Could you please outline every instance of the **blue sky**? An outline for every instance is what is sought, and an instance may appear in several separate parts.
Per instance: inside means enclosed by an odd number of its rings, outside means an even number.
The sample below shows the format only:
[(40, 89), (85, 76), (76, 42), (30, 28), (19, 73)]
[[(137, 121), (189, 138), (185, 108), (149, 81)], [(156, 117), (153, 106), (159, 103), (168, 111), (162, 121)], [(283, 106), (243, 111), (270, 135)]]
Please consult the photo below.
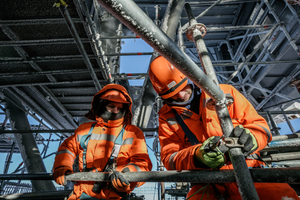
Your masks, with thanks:
[[(120, 59), (120, 73), (147, 73), (151, 57), (151, 55), (136, 55), (134, 56), (121, 56)], [(154, 49), (141, 39), (123, 39), (122, 46), (121, 53), (139, 53), (152, 52), (153, 50)], [(138, 86), (143, 84), (144, 80), (144, 79), (140, 80), (129, 80), (129, 84), (133, 86)]]

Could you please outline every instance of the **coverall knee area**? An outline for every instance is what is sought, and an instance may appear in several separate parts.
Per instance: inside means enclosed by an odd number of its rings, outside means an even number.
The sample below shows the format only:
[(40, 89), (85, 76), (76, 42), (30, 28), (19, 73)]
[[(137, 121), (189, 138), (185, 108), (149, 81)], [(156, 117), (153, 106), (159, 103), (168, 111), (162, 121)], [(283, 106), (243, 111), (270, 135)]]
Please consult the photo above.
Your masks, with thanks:
[[(257, 192), (260, 200), (300, 200), (300, 199), (296, 193), (290, 186), (289, 184), (285, 183), (254, 183)], [(204, 184), (198, 184), (200, 185), (195, 185), (190, 191), (187, 196), (190, 200), (200, 200), (202, 197), (202, 200), (218, 200), (212, 186), (207, 187), (209, 188), (208, 194), (206, 189), (204, 189), (197, 193), (198, 194), (192, 195), (195, 193), (200, 189), (206, 185)], [(229, 200), (242, 200), (242, 198), (239, 193), (238, 188), (236, 183), (228, 183), (224, 184), (216, 184), (217, 187), (219, 191), (223, 196), (225, 199)]]

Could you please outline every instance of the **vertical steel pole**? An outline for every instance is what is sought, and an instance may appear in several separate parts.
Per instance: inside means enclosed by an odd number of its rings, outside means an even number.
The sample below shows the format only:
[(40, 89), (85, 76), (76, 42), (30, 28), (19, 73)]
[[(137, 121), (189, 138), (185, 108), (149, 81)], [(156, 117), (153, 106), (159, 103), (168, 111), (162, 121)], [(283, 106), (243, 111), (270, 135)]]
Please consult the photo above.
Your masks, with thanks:
[[(12, 157), (15, 147), (15, 142), (13, 142), (9, 156), (5, 165), (4, 174), (7, 174), (11, 161)], [(0, 194), (1, 194), (4, 187), (4, 180), (1, 181), (0, 190)]]
[(267, 112), (268, 116), (272, 126), (273, 132), (274, 130), (275, 135), (280, 135), (279, 131), (278, 130), (277, 126), (272, 117), (271, 113), (268, 111)]
[[(211, 61), (205, 44), (202, 36), (206, 35), (206, 29), (205, 25), (198, 23), (194, 17), (189, 3), (186, 3), (185, 6), (186, 12), (189, 19), (190, 26), (187, 32), (187, 37), (189, 40), (193, 40), (196, 46), (201, 63), (204, 70), (207, 75), (214, 83), (219, 88), (219, 84)], [(229, 150), (230, 158), (234, 168), (236, 178), (240, 191), (241, 196), (245, 199), (250, 199), (252, 200), (259, 199), (250, 173), (243, 154), (240, 148), (234, 148)], [(234, 128), (225, 101), (225, 103), (221, 106), (216, 105), (215, 108), (220, 121), (220, 124), (224, 135), (228, 136)]]
[(197, 23), (197, 22), (193, 15), (192, 10), (189, 3), (186, 3), (185, 6), (186, 11), (189, 21), (190, 26), (189, 27), (187, 33), (187, 37), (190, 41), (194, 41), (202, 65), (203, 69), (206, 74), (215, 84), (215, 85), (219, 86), (219, 83), (216, 76), (215, 71), (214, 69), (205, 44), (203, 38), (206, 33), (206, 28), (204, 24)]
[[(165, 183), (163, 182), (159, 183), (161, 184), (161, 200), (165, 200)], [(160, 161), (160, 171), (164, 171), (163, 168), (163, 163), (161, 159)]]
[[(46, 169), (34, 137), (32, 133), (15, 133), (14, 136), (24, 163), (28, 173), (35, 173), (46, 172)], [(22, 103), (9, 92), (5, 89), (4, 92), (6, 103), (6, 109), (5, 111), (8, 118), (9, 118), (12, 130), (30, 130), (31, 128), (28, 120), (26, 115), (24, 111), (19, 108), (23, 107)], [(49, 190), (55, 191), (56, 189), (51, 181), (32, 180), (32, 187), (33, 191), (51, 191)]]
[[(293, 134), (295, 134), (295, 132), (296, 132), (291, 123), (286, 114), (283, 114), (284, 117), (289, 127)], [(282, 107), (281, 110), (282, 111), (284, 111)]]

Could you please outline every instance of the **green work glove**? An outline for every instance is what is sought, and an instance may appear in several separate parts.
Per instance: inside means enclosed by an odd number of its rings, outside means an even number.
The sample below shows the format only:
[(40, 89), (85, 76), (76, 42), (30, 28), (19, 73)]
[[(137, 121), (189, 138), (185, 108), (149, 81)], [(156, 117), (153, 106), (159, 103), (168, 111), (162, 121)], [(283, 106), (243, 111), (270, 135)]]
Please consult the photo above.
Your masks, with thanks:
[(225, 162), (225, 158), (224, 153), (220, 151), (220, 150), (217, 146), (220, 140), (220, 137), (218, 136), (213, 136), (209, 138), (202, 144), (202, 146), (197, 148), (195, 151), (194, 158), (196, 166), (203, 167), (207, 168), (207, 167), (215, 169), (219, 168), (223, 166)]
[(230, 136), (233, 137), (237, 137), (239, 138), (238, 141), (239, 144), (244, 144), (244, 146), (242, 149), (244, 156), (247, 156), (251, 154), (255, 151), (257, 150), (258, 146), (257, 141), (253, 134), (249, 131), (251, 130), (245, 128), (241, 125), (235, 127)]

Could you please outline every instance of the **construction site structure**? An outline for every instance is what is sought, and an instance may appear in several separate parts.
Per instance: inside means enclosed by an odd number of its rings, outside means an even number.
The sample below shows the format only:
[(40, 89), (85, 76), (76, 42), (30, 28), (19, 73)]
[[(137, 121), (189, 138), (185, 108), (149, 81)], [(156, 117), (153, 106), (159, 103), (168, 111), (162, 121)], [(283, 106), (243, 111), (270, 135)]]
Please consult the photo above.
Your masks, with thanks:
[[(133, 124), (138, 126), (144, 132), (146, 140), (154, 142), (149, 148), (156, 158), (156, 169), (152, 172), (127, 174), (127, 179), (133, 182), (140, 181), (157, 183), (157, 199), (164, 199), (168, 196), (174, 199), (185, 198), (192, 182), (214, 183), (219, 182), (237, 182), (244, 199), (259, 199), (252, 182), (288, 182), (300, 196), (300, 152), (299, 104), (300, 78), (300, 36), (299, 1), (277, 0), (211, 0), (207, 1), (157, 0), (75, 0), (65, 1), (61, 0), (47, 1), (15, 1), (1, 0), (0, 6), (0, 152), (3, 159), (3, 172), (0, 176), (0, 199), (65, 199), (72, 189), (72, 181), (64, 188), (57, 188), (53, 180), (50, 163), (45, 161), (55, 156), (58, 147), (64, 139), (73, 134), (76, 128), (87, 120), (83, 116), (90, 108), (93, 96), (106, 84), (115, 83), (122, 85), (126, 88), (133, 100)], [(148, 66), (143, 72), (130, 70), (142, 67), (133, 67), (141, 57), (150, 63), (157, 55), (162, 55), (212, 98), (216, 105), (215, 110), (219, 116), (229, 116), (224, 95), (218, 85), (223, 83), (232, 85), (242, 93), (268, 122), (274, 139), (261, 152), (262, 158), (269, 166), (265, 169), (248, 169), (239, 148), (230, 149), (234, 169), (222, 172), (217, 170), (208, 176), (206, 171), (189, 172), (165, 171), (160, 158), (160, 149), (157, 130), (158, 124), (158, 111), (162, 105), (162, 101), (156, 94), (148, 77)], [(122, 45), (132, 41), (143, 40), (151, 47), (149, 52), (122, 52)], [(228, 137), (233, 128), (230, 117), (219, 118), (224, 135)], [(84, 175), (85, 180), (107, 181), (108, 173)], [(76, 173), (66, 176), (69, 181), (82, 180), (83, 173)], [(121, 61), (129, 56), (133, 57), (123, 74)], [(144, 199), (145, 195), (134, 192), (129, 199)], [(280, 123), (286, 123), (286, 128), (279, 129)], [(142, 80), (139, 85), (134, 85), (135, 80)], [(21, 156), (19, 160), (14, 159), (16, 154)], [(12, 169), (11, 164), (19, 163)], [(172, 184), (168, 189), (167, 182)]]

